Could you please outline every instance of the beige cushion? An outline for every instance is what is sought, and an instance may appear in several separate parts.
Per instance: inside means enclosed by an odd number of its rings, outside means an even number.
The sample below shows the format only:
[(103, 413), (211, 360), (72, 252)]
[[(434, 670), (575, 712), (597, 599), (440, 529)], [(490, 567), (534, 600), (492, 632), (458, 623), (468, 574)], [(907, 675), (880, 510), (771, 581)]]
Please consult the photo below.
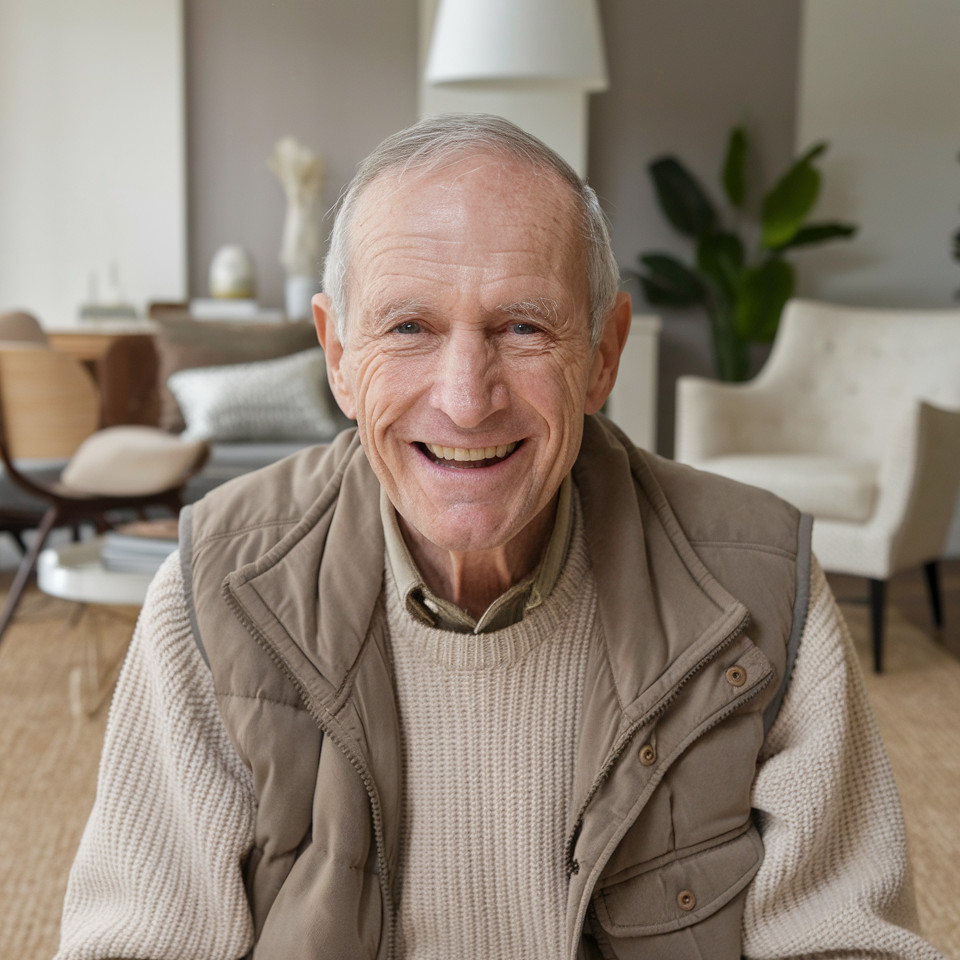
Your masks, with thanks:
[(169, 378), (168, 384), (187, 422), (183, 437), (222, 440), (317, 440), (327, 438), (335, 432), (323, 351), (316, 347), (286, 357), (258, 362), (178, 371)]
[(155, 428), (138, 426), (119, 426), (104, 429), (93, 434), (83, 442), (64, 470), (60, 480), (67, 486), (81, 493), (114, 496), (132, 496), (150, 494), (177, 487), (189, 473), (207, 448), (205, 441), (186, 441)]
[(877, 464), (873, 462), (825, 455), (787, 454), (752, 454), (715, 457), (698, 462), (697, 467), (746, 483), (769, 490), (815, 517), (860, 522), (869, 518), (874, 508), (877, 492)]
[(157, 353), (160, 406), (158, 423), (161, 428), (172, 431), (184, 430), (184, 420), (176, 400), (166, 385), (169, 377), (180, 370), (251, 362), (281, 357), (317, 346), (317, 336), (312, 322), (271, 323), (200, 321), (185, 319), (164, 319), (159, 322), (155, 342)]

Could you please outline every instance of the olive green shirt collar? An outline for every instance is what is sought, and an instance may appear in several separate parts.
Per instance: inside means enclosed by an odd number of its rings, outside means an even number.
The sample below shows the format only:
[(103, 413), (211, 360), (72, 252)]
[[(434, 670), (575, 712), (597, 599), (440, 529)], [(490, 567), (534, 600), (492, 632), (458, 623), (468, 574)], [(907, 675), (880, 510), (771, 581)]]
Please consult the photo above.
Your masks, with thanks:
[(385, 536), (386, 556), (404, 607), (412, 616), (431, 626), (458, 632), (484, 633), (504, 628), (520, 621), (528, 611), (535, 609), (547, 598), (558, 580), (563, 565), (573, 526), (572, 499), (572, 478), (568, 475), (560, 485), (554, 528), (539, 564), (533, 571), (492, 602), (478, 620), (457, 605), (434, 594), (425, 583), (402, 536), (395, 509), (382, 488), (380, 501), (381, 517)]

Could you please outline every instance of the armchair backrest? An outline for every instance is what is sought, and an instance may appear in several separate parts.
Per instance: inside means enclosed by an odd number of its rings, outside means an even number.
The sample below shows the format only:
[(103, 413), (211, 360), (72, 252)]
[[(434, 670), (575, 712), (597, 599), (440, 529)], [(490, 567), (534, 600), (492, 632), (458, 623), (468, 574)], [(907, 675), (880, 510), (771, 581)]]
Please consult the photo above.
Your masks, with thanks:
[(893, 431), (904, 427), (904, 417), (918, 399), (951, 409), (960, 409), (960, 310), (877, 309), (842, 306), (798, 299), (790, 301), (785, 308), (771, 356), (754, 382), (767, 398), (772, 398), (789, 428), (784, 439), (787, 449), (799, 452), (820, 451), (874, 457)]
[(3, 345), (0, 349), (0, 444), (5, 460), (34, 459), (68, 459), (99, 424), (99, 395), (94, 379), (79, 360), (37, 344)]

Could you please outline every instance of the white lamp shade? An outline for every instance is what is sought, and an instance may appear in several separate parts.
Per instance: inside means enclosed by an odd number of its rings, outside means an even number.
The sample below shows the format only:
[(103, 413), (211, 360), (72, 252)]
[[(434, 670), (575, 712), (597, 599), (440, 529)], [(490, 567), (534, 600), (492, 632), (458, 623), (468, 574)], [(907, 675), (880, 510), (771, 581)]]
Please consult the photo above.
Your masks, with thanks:
[(513, 84), (522, 86), (548, 84), (568, 85), (586, 91), (599, 91), (607, 88), (607, 75), (599, 16), (595, 0), (439, 0), (425, 77), (430, 84), (467, 84), (478, 86)]

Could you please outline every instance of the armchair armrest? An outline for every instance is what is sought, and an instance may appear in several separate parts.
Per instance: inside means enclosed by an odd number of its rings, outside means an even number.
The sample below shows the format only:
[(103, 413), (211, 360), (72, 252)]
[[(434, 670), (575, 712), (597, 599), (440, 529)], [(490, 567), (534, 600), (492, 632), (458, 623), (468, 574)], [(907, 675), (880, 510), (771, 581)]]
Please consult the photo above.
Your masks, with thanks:
[(755, 380), (743, 383), (730, 383), (689, 375), (679, 378), (676, 385), (675, 458), (681, 462), (695, 464), (714, 456), (757, 449), (775, 449), (779, 444), (777, 437), (783, 430), (777, 397)]
[(942, 408), (920, 400), (914, 406), (903, 430), (896, 434), (886, 450), (878, 475), (879, 500), (869, 525), (879, 531), (886, 531), (892, 536), (891, 563), (894, 569), (921, 563), (937, 558), (942, 552), (960, 489), (960, 410)]

